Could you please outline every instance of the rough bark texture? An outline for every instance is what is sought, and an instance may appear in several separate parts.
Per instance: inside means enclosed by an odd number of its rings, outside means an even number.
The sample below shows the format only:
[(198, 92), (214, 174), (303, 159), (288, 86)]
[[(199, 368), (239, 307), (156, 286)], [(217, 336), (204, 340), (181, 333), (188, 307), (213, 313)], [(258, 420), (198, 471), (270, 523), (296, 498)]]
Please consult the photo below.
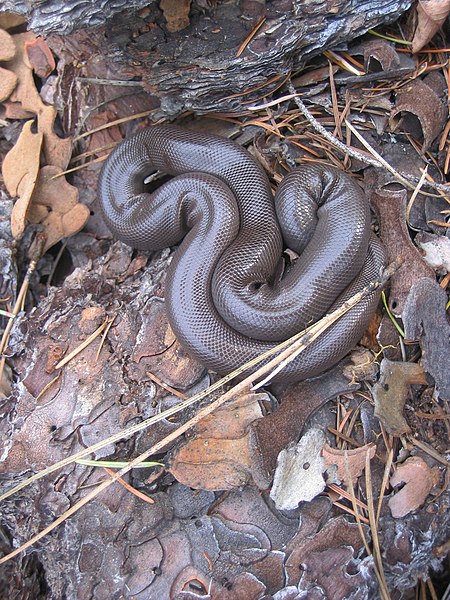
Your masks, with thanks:
[(100, 25), (119, 11), (126, 9), (138, 8), (149, 4), (148, 0), (40, 0), (6, 0), (0, 3), (0, 12), (8, 11), (17, 13), (27, 17), (29, 28), (43, 33), (56, 33), (67, 34), (80, 28)]
[[(334, 48), (383, 23), (395, 21), (411, 4), (411, 0), (273, 0), (263, 4), (243, 0), (226, 4), (216, 3), (213, 8), (201, 10), (194, 2), (189, 17), (189, 25), (180, 31), (172, 32), (167, 9), (164, 14), (156, 2), (137, 14), (129, 9), (140, 4), (134, 0), (123, 13), (117, 14), (104, 26), (78, 32), (76, 40), (85, 47), (88, 64), (97, 53), (106, 57), (106, 72), (94, 73), (95, 65), (87, 75), (117, 80), (132, 79), (160, 99), (162, 111), (167, 115), (175, 115), (188, 109), (201, 113), (213, 111), (237, 111), (247, 102), (263, 97), (282, 84), (285, 77), (328, 48)], [(64, 33), (103, 21), (113, 13), (123, 9), (124, 3), (114, 0), (81, 4), (79, 0), (63, 3), (58, 0), (34, 3), (32, 9), (20, 3), (14, 8), (28, 15), (31, 28), (41, 33)], [(237, 56), (238, 50), (253, 28), (264, 16), (265, 21), (241, 54)], [(49, 41), (56, 51), (63, 45), (75, 43), (53, 35)], [(3, 2), (0, 9), (11, 8), (11, 2)]]

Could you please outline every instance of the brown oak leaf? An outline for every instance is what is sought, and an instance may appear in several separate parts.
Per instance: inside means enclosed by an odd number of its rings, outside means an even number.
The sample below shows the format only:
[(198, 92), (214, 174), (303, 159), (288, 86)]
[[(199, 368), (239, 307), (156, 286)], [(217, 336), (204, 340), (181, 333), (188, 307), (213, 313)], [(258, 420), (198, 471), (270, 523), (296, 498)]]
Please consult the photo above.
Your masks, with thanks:
[(23, 234), (30, 205), (33, 191), (39, 172), (39, 165), (43, 136), (42, 132), (34, 133), (30, 130), (34, 121), (29, 121), (25, 123), (21, 133), (15, 145), (8, 153), (5, 157), (2, 166), (2, 173), (8, 193), (13, 197), (18, 197), (13, 208), (11, 218), (11, 228), (13, 236), (17, 238)]
[[(46, 105), (42, 100), (36, 88), (34, 81), (33, 70), (29, 62), (26, 51), (26, 47), (35, 42), (36, 38), (32, 32), (14, 35), (13, 39), (16, 47), (16, 52), (13, 58), (3, 64), (4, 68), (16, 75), (17, 83), (6, 104), (6, 118), (12, 118), (13, 114), (17, 116), (17, 109), (19, 104), (23, 119), (31, 113), (37, 115), (37, 127), (39, 132), (43, 134), (43, 150), (47, 164), (53, 164), (65, 169), (70, 161), (72, 143), (70, 139), (63, 139), (57, 136), (53, 129), (54, 122), (56, 117), (56, 109), (52, 106)], [(11, 109), (15, 112), (11, 115)]]
[(395, 487), (401, 484), (406, 484), (394, 496), (389, 499), (388, 504), (394, 518), (400, 518), (419, 508), (424, 502), (435, 482), (434, 474), (423, 459), (419, 457), (409, 457), (405, 462), (398, 466), (390, 481), (391, 486)]
[(230, 489), (244, 485), (252, 479), (252, 471), (259, 468), (254, 457), (258, 449), (254, 447), (254, 438), (248, 430), (249, 426), (254, 420), (263, 417), (259, 401), (267, 398), (265, 394), (245, 394), (200, 421), (196, 427), (193, 436), (189, 439), (172, 454), (170, 461), (170, 472), (178, 481), (196, 489), (200, 488), (213, 491)]
[(39, 223), (43, 225), (47, 240), (45, 245), (44, 252), (62, 239), (73, 235), (82, 229), (91, 215), (88, 207), (78, 202), (78, 190), (67, 182), (63, 177), (57, 177), (62, 171), (59, 167), (48, 165), (40, 170), (32, 196), (32, 202), (27, 219), (32, 223)]

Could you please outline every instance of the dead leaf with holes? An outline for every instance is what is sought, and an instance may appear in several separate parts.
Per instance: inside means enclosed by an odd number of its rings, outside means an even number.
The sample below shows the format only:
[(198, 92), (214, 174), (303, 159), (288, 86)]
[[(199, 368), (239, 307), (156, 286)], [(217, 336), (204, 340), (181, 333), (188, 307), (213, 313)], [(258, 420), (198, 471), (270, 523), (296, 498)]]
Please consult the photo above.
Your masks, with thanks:
[(410, 385), (415, 384), (427, 385), (424, 369), (418, 363), (400, 362), (395, 362), (385, 358), (381, 362), (380, 369), (380, 376), (379, 380), (373, 387), (372, 392), (375, 403), (375, 409), (374, 414), (383, 424), (389, 433), (395, 436), (400, 436), (410, 432), (410, 428), (403, 415), (403, 410), (410, 393)]
[(297, 508), (300, 502), (304, 501), (309, 502), (325, 489), (325, 480), (323, 476), (325, 469), (325, 462), (321, 454), (325, 441), (324, 433), (319, 428), (312, 428), (305, 433), (298, 443), (280, 452), (270, 495), (278, 510), (292, 510)]
[(352, 485), (355, 485), (357, 480), (365, 469), (366, 457), (368, 453), (371, 460), (375, 456), (376, 448), (373, 444), (368, 444), (355, 449), (345, 450), (338, 449), (325, 444), (322, 450), (322, 456), (325, 462), (326, 470), (329, 475), (327, 483), (333, 482), (339, 484), (343, 483), (349, 486), (349, 474)]
[(11, 229), (14, 237), (19, 238), (23, 233), (28, 219), (32, 223), (43, 225), (46, 241), (44, 252), (63, 238), (77, 233), (86, 223), (90, 214), (88, 207), (78, 202), (78, 190), (72, 186), (62, 177), (54, 178), (63, 171), (57, 166), (46, 166), (39, 170), (39, 160), (43, 137), (42, 133), (32, 133), (31, 128), (34, 121), (28, 121), (24, 126), (23, 130), (16, 144), (6, 156), (2, 166), (2, 173), (7, 190), (11, 197), (19, 197), (14, 205), (11, 216)]
[(78, 190), (67, 182), (63, 177), (58, 177), (62, 171), (59, 167), (49, 165), (43, 167), (39, 173), (32, 196), (32, 203), (27, 217), (30, 222), (36, 224), (42, 224), (46, 237), (44, 252), (62, 239), (78, 233), (85, 225), (90, 215), (89, 207), (78, 202)]
[(11, 227), (12, 233), (15, 238), (19, 238), (24, 232), (26, 221), (30, 206), (33, 191), (39, 172), (39, 160), (43, 138), (42, 132), (34, 133), (30, 130), (34, 121), (28, 121), (24, 126), (15, 146), (11, 149), (5, 157), (2, 166), (2, 174), (6, 188), (11, 197), (18, 197), (13, 208), (11, 218)]
[[(54, 131), (53, 127), (57, 112), (53, 106), (46, 105), (42, 100), (36, 88), (34, 81), (33, 67), (29, 60), (35, 60), (36, 54), (40, 56), (38, 64), (47, 72), (51, 65), (50, 52), (42, 49), (45, 42), (41, 41), (37, 45), (37, 39), (33, 33), (28, 32), (12, 36), (15, 46), (16, 52), (11, 58), (3, 63), (1, 66), (16, 77), (16, 84), (5, 104), (7, 118), (26, 118), (33, 115), (37, 115), (37, 128), (39, 133), (43, 134), (43, 150), (46, 163), (58, 166), (63, 169), (67, 167), (71, 154), (71, 140), (58, 137)], [(42, 66), (42, 62), (47, 63), (47, 67)], [(43, 54), (47, 57), (42, 61)]]
[(262, 393), (258, 394), (251, 393), (242, 395), (227, 405), (201, 420), (194, 429), (193, 435), (171, 455), (169, 470), (178, 481), (196, 489), (204, 489), (212, 491), (227, 490), (243, 486), (253, 479), (260, 480), (258, 456), (258, 448), (255, 442), (255, 436), (248, 430), (251, 423), (263, 416), (259, 401), (268, 401), (267, 395)]
[(403, 463), (399, 465), (390, 480), (391, 487), (394, 487), (405, 484), (394, 496), (389, 499), (388, 504), (394, 518), (401, 518), (422, 506), (436, 481), (436, 477), (434, 473), (423, 459), (419, 457), (410, 457)]
[[(364, 577), (363, 573), (367, 567), (362, 569), (354, 568), (357, 564), (356, 558), (363, 544), (357, 524), (349, 522), (343, 515), (336, 518), (323, 519), (324, 523), (319, 531), (314, 531), (308, 536), (302, 535), (301, 524), (299, 533), (289, 543), (286, 551), (287, 557), (285, 563), (287, 586), (294, 586), (294, 594), (279, 596), (285, 599), (297, 599), (301, 598), (314, 599), (341, 600), (345, 598), (364, 598), (364, 591), (360, 595), (358, 591), (364, 589), (363, 583)], [(305, 520), (302, 513), (301, 523)], [(354, 565), (351, 570), (348, 565)]]
[(450, 0), (419, 0), (416, 9), (416, 17), (417, 21), (416, 28), (412, 42), (412, 52), (415, 53), (420, 51), (433, 37), (443, 25), (450, 11)]

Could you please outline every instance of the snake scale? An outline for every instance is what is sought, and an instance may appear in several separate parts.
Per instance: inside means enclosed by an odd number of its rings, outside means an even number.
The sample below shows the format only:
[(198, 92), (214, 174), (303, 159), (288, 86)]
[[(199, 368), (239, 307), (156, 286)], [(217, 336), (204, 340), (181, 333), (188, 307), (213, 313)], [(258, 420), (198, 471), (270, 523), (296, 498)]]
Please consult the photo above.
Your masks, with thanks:
[[(193, 132), (173, 125), (148, 127), (120, 143), (105, 162), (99, 180), (99, 199), (105, 222), (116, 237), (140, 250), (158, 250), (181, 242), (168, 269), (166, 291), (168, 318), (174, 333), (187, 352), (211, 370), (227, 373), (316, 321), (378, 277), (385, 262), (383, 246), (371, 232), (368, 202), (357, 183), (339, 170), (320, 164), (303, 165), (288, 174), (279, 185), (274, 199), (267, 175), (248, 151), (232, 141), (218, 136)], [(361, 338), (379, 301), (379, 291), (374, 291), (327, 330), (277, 376), (278, 380), (293, 381), (315, 376), (337, 363)], [(146, 192), (145, 178), (155, 170), (174, 177), (151, 193)], [(281, 257), (286, 246), (300, 255), (280, 278)]]

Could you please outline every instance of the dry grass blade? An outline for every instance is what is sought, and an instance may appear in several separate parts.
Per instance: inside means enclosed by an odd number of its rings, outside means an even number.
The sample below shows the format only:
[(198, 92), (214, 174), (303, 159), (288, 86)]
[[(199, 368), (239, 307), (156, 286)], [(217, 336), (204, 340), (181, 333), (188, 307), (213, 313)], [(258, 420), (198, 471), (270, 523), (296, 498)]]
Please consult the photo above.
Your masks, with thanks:
[(335, 123), (335, 128), (333, 134), (338, 137), (341, 141), (342, 139), (341, 116), (340, 116), (337, 96), (333, 73), (332, 64), (333, 63), (329, 62), (329, 76), (331, 95), (332, 103), (332, 107)]
[(59, 369), (63, 367), (88, 346), (104, 331), (110, 321), (109, 317), (85, 340), (75, 349), (55, 365), (55, 369)]
[[(362, 541), (368, 555), (373, 556), (362, 526), (361, 516), (358, 510), (357, 500), (355, 494), (354, 488), (351, 482), (351, 476), (347, 452), (345, 455), (345, 466), (349, 483), (350, 494), (359, 531)], [(378, 570), (378, 566), (375, 560), (374, 565), (374, 572), (380, 587), (380, 597), (384, 600), (391, 600), (388, 591), (386, 596), (382, 578)]]
[(255, 26), (239, 48), (236, 54), (236, 58), (240, 57), (241, 55), (244, 51), (247, 46), (255, 36), (261, 27), (265, 22), (266, 21), (266, 17), (264, 16)]
[(377, 523), (375, 515), (373, 497), (373, 491), (371, 475), (370, 454), (367, 450), (366, 456), (365, 475), (368, 512), (375, 560), (379, 574), (380, 580), (380, 591), (383, 598), (389, 599), (390, 597), (385, 577), (378, 534)]
[(388, 454), (383, 476), (380, 493), (375, 520), (376, 529), (378, 529), (378, 525), (382, 507), (385, 492), (387, 488), (390, 472), (393, 461), (393, 457), (394, 453), (393, 448), (391, 448)]
[(178, 397), (182, 400), (186, 400), (188, 397), (183, 393), (167, 384), (154, 374), (148, 371), (146, 373), (149, 378), (155, 383), (170, 393)]
[(427, 166), (422, 173), (421, 177), (408, 203), (406, 210), (406, 221), (408, 226), (412, 229), (418, 230), (411, 226), (410, 219), (410, 213), (413, 205), (420, 191), (422, 186), (427, 178), (428, 166)]
[(88, 162), (72, 168), (66, 170), (55, 175), (51, 178), (53, 180), (66, 175), (83, 169), (91, 165), (96, 163), (100, 163), (106, 160), (108, 156), (106, 155), (104, 156), (98, 157)]
[[(335, 484), (330, 483), (327, 486), (329, 489), (335, 492), (347, 500), (352, 501), (352, 497), (350, 493)], [(367, 505), (360, 500), (355, 498), (355, 501), (358, 507), (367, 512)], [(360, 514), (361, 518), (368, 523), (368, 519), (367, 519)]]
[(112, 127), (119, 124), (146, 117), (155, 112), (155, 109), (151, 109), (146, 111), (125, 117), (112, 121), (79, 135), (78, 137), (74, 138), (73, 143), (75, 143), (84, 138), (96, 133)]
[(365, 74), (364, 72), (357, 69), (345, 58), (341, 55), (329, 50), (323, 52), (324, 56), (331, 62), (333, 62), (339, 66), (343, 69), (352, 74), (357, 76), (361, 76)]
[(357, 448), (362, 446), (361, 445), (361, 444), (352, 438), (348, 436), (336, 429), (332, 427), (327, 427), (328, 431), (334, 435), (339, 439), (340, 439)]
[[(332, 501), (333, 505), (356, 518), (354, 511), (347, 506), (337, 501)], [(365, 517), (359, 513), (358, 517), (365, 525), (369, 524), (369, 520)]]
[(42, 390), (38, 393), (35, 400), (36, 404), (38, 404), (40, 399), (51, 386), (59, 380), (62, 374), (62, 371), (59, 371), (57, 375), (50, 381), (46, 384)]
[[(106, 326), (103, 331), (101, 339), (101, 341), (97, 350), (96, 356), (96, 360), (98, 360), (100, 353), (106, 339), (106, 337), (119, 312), (120, 311), (116, 311), (112, 317), (106, 320)], [(121, 302), (119, 310), (123, 307)]]
[(412, 436), (408, 436), (408, 441), (422, 450), (439, 462), (448, 467), (450, 466), (450, 461), (447, 460), (433, 448), (424, 442), (420, 440), (416, 439)]
[(250, 111), (256, 111), (278, 105), (282, 103), (292, 99), (297, 98), (301, 95), (300, 94), (296, 92), (290, 94), (269, 102), (260, 105), (254, 106), (249, 106), (248, 109)]
[[(121, 478), (116, 481), (134, 495), (141, 499), (145, 502), (149, 504), (154, 504), (155, 502), (153, 499), (135, 488)], [(114, 475), (114, 471), (107, 467), (103, 468), (110, 477)]]

